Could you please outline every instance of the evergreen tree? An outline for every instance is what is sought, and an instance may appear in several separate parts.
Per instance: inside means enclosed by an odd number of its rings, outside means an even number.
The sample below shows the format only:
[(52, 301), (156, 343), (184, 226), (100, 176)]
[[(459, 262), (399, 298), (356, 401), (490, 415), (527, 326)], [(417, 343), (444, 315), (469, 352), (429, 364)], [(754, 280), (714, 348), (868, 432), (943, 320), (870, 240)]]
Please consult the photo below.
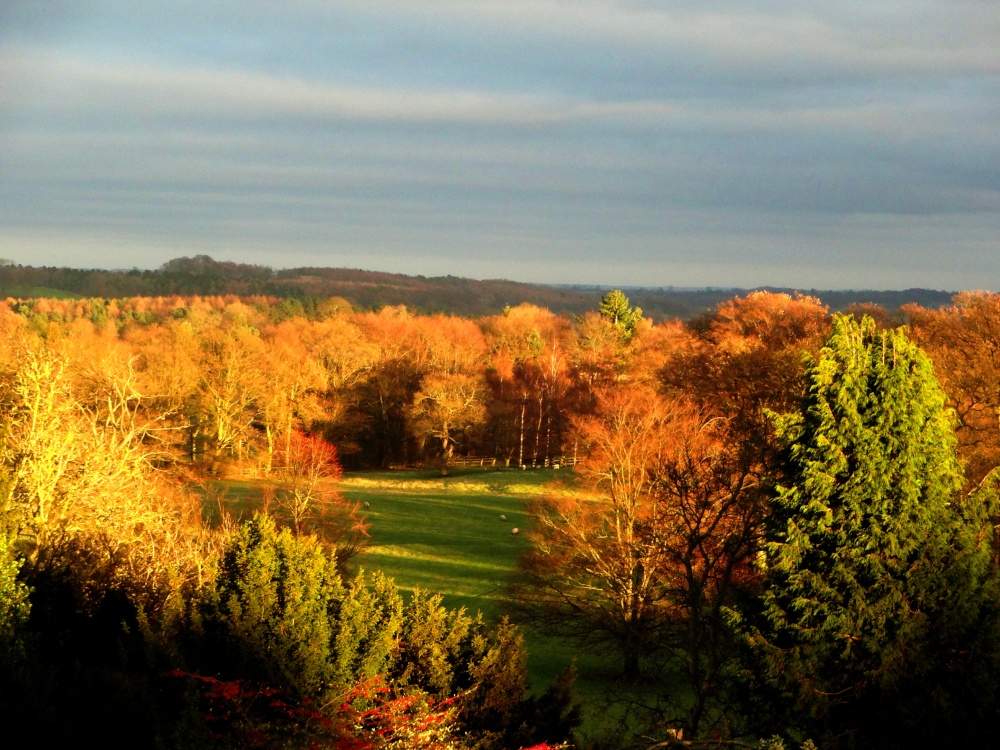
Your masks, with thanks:
[(278, 531), (270, 517), (257, 515), (240, 527), (223, 555), (215, 593), (217, 612), (214, 617), (222, 626), (222, 642), (231, 650), (237, 674), (263, 680), (294, 693), (318, 696), (334, 679), (332, 644), (334, 633), (329, 613), (344, 596), (343, 587), (334, 562), (325, 554), (323, 548), (311, 537), (296, 537), (287, 529)]
[(788, 448), (790, 482), (779, 488), (765, 530), (764, 586), (756, 610), (751, 607), (737, 623), (751, 647), (757, 716), (770, 714), (781, 727), (824, 740), (820, 745), (883, 746), (905, 743), (907, 735), (962, 732), (975, 735), (978, 727), (966, 720), (968, 678), (986, 662), (995, 666), (993, 569), (985, 519), (993, 506), (986, 491), (958, 503), (963, 471), (955, 453), (954, 416), (924, 354), (901, 330), (877, 331), (873, 320), (836, 316), (832, 336), (807, 373), (808, 393), (799, 412), (778, 418), (778, 431)]
[(0, 672), (12, 665), (23, 649), (24, 628), (27, 623), (30, 608), (28, 587), (17, 578), (22, 563), (14, 554), (11, 543), (4, 531), (0, 528)]
[(626, 344), (631, 340), (642, 317), (642, 310), (638, 307), (632, 308), (626, 295), (620, 290), (613, 290), (602, 298), (599, 308), (599, 313), (610, 321), (612, 326), (618, 333)]

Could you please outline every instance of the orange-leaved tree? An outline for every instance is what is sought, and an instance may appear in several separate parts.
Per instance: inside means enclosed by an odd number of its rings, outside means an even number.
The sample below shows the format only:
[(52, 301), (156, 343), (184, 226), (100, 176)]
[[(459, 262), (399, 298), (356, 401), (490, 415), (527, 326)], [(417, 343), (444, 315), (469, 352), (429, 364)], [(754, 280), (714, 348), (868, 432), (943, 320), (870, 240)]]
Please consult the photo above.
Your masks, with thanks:
[(576, 428), (588, 457), (578, 467), (588, 492), (563, 492), (534, 505), (533, 549), (523, 558), (523, 581), (515, 591), (522, 612), (537, 628), (577, 639), (580, 643), (613, 643), (622, 653), (625, 676), (637, 676), (644, 659), (666, 653), (665, 663), (688, 685), (681, 698), (663, 708), (668, 721), (691, 737), (699, 735), (712, 700), (719, 694), (722, 671), (728, 657), (723, 608), (753, 576), (750, 562), (756, 551), (763, 496), (759, 464), (749, 463), (732, 442), (728, 420), (711, 417), (685, 400), (664, 397), (647, 388), (621, 386), (599, 395), (596, 415), (576, 419)]
[(665, 564), (664, 550), (650, 532), (656, 517), (656, 500), (651, 470), (676, 418), (671, 405), (652, 394), (649, 390), (615, 390), (601, 396), (598, 416), (577, 420), (576, 428), (590, 455), (579, 467), (590, 493), (555, 494), (533, 506), (532, 550), (521, 560), (524, 580), (515, 593), (524, 615), (537, 626), (584, 642), (612, 642), (622, 651), (626, 676), (638, 674), (641, 657), (650, 651), (666, 612), (663, 606)]
[(966, 463), (966, 479), (971, 484), (979, 484), (1000, 462), (1000, 295), (980, 292), (964, 292), (954, 296), (953, 305), (940, 310), (929, 310), (913, 305), (905, 306), (913, 338), (933, 360), (936, 376), (951, 401), (959, 421), (956, 432), (959, 443), (959, 455)]
[(482, 377), (458, 373), (448, 374), (436, 373), (427, 376), (407, 412), (410, 429), (422, 444), (429, 439), (440, 441), (442, 472), (446, 472), (455, 448), (464, 432), (481, 424), (486, 418), (485, 398), (486, 388)]
[(346, 501), (336, 486), (342, 474), (335, 447), (321, 437), (294, 431), (290, 435), (288, 452), (283, 455), (279, 454), (281, 481), (276, 488), (276, 501), (281, 513), (295, 534), (315, 534), (335, 547), (338, 564), (342, 564), (363, 550), (367, 543), (367, 526), (357, 504)]

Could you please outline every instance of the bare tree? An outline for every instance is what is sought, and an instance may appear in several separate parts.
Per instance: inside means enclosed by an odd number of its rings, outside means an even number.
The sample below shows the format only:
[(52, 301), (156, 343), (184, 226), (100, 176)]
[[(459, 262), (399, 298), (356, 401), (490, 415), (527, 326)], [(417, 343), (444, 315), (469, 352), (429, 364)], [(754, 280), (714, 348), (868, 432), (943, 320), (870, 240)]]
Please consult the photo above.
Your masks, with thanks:
[(320, 437), (294, 432), (290, 436), (287, 458), (282, 457), (282, 480), (276, 489), (274, 502), (296, 535), (314, 533), (335, 547), (338, 564), (342, 564), (367, 547), (367, 527), (356, 503), (346, 502), (336, 485), (342, 474), (335, 448)]
[(579, 468), (588, 491), (555, 495), (533, 507), (532, 549), (523, 561), (524, 580), (514, 593), (527, 620), (546, 631), (571, 637), (583, 644), (612, 643), (622, 652), (624, 675), (638, 676), (644, 657), (666, 652), (666, 668), (679, 673), (688, 688), (679, 704), (668, 706), (669, 721), (688, 736), (697, 736), (711, 700), (719, 693), (721, 670), (728, 656), (723, 607), (754, 574), (750, 564), (756, 549), (760, 511), (759, 466), (743, 462), (742, 453), (731, 448), (726, 420), (710, 418), (683, 400), (663, 398), (649, 389), (621, 387), (599, 395), (596, 416), (577, 420), (576, 430), (589, 455)]

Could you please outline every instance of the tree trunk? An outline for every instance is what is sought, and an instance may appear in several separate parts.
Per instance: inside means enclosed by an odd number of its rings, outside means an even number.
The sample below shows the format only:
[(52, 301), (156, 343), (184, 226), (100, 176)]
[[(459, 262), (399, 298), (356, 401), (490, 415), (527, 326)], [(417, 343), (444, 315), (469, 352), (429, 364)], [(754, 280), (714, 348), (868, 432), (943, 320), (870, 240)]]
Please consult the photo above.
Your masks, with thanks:
[(551, 465), (551, 454), (550, 450), (551, 446), (551, 429), (552, 413), (551, 402), (550, 405), (545, 423), (546, 426), (545, 431), (545, 449), (544, 462), (546, 466)]
[(269, 422), (265, 422), (265, 432), (267, 447), (267, 458), (264, 470), (264, 475), (269, 477), (271, 474), (273, 466), (273, 460), (275, 444), (275, 438), (273, 430)]
[(448, 436), (444, 436), (442, 439), (442, 453), (441, 476), (447, 476), (449, 463), (453, 452), (453, 448), (450, 440)]
[(539, 404), (539, 410), (538, 421), (536, 427), (535, 443), (534, 447), (533, 466), (538, 464), (541, 445), (541, 431), (544, 413), (544, 395), (540, 395), (538, 400)]
[(522, 401), (520, 417), (519, 436), (518, 467), (524, 466), (524, 429), (525, 421), (526, 397), (522, 395)]

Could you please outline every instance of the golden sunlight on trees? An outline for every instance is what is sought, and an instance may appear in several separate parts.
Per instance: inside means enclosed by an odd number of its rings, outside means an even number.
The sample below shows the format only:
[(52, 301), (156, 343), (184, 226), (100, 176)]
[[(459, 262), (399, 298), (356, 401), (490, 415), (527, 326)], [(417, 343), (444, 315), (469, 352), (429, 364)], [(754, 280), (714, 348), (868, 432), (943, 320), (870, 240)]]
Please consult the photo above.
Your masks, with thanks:
[(410, 428), (420, 441), (422, 450), (426, 440), (440, 441), (440, 449), (442, 473), (446, 473), (448, 465), (463, 433), (482, 424), (486, 419), (485, 394), (485, 385), (481, 378), (460, 373), (427, 375), (408, 412)]
[(719, 305), (716, 312), (692, 323), (693, 337), (686, 340), (677, 337), (662, 369), (661, 382), (666, 392), (694, 400), (706, 413), (727, 418), (733, 444), (739, 446), (744, 464), (764, 463), (775, 477), (781, 461), (769, 411), (786, 411), (796, 406), (804, 387), (803, 352), (817, 351), (830, 324), (829, 312), (815, 298), (756, 292)]
[[(548, 697), (525, 696), (524, 651), (516, 628), (445, 610), (436, 596), (417, 592), (407, 605), (385, 577), (343, 579), (343, 562), (367, 544), (366, 519), (338, 490), (342, 459), (349, 470), (459, 464), (541, 467), (581, 459), (562, 485), (547, 487), (509, 548), (530, 544), (514, 594), (524, 615), (542, 633), (610, 647), (635, 690), (618, 692), (652, 744), (756, 743), (755, 728), (799, 745), (808, 733), (836, 747), (901, 746), (926, 734), (943, 744), (983, 745), (1000, 715), (1000, 593), (994, 523), (1000, 445), (1000, 295), (963, 293), (945, 310), (905, 309), (912, 330), (865, 318), (863, 306), (835, 320), (816, 298), (759, 292), (726, 301), (696, 320), (651, 323), (620, 294), (574, 320), (526, 303), (479, 321), (394, 307), (358, 312), (336, 301), (224, 296), (9, 301), (0, 305), (0, 647), (39, 659), (38, 670), (0, 674), (7, 715), (72, 716), (71, 729), (96, 710), (100, 725), (160, 738), (164, 665), (193, 664), (204, 671), (168, 700), (200, 717), (221, 717), (231, 747), (258, 731), (263, 743), (364, 741), (355, 747), (407, 746), (433, 717), (443, 746), (496, 750), (567, 739), (575, 722), (567, 680)], [(229, 515), (213, 529), (202, 521), (204, 497), (187, 489), (201, 482), (215, 492), (266, 484), (265, 513), (235, 533)], [(133, 694), (144, 696), (149, 713), (125, 711)], [(543, 472), (523, 471), (516, 481), (541, 487)], [(959, 418), (957, 443), (951, 439), (953, 405)]]
[(533, 549), (524, 562), (525, 581), (516, 592), (528, 619), (549, 631), (561, 633), (586, 643), (609, 641), (621, 649), (626, 675), (638, 675), (642, 658), (665, 648), (676, 651), (696, 696), (685, 722), (695, 729), (723, 662), (721, 608), (738, 580), (746, 575), (746, 562), (752, 553), (758, 513), (757, 478), (751, 469), (733, 460), (724, 420), (707, 419), (683, 401), (665, 399), (646, 388), (621, 388), (600, 395), (596, 415), (575, 422), (587, 456), (579, 468), (590, 493), (553, 496), (534, 507)]
[(326, 380), (324, 369), (310, 354), (301, 338), (301, 327), (293, 321), (286, 321), (264, 332), (264, 357), (260, 364), (264, 386), (260, 392), (258, 418), (263, 425), (266, 449), (262, 473), (269, 475), (273, 466), (276, 449), (283, 452), (282, 463), (287, 467), (292, 461), (292, 436), (297, 422), (306, 427), (322, 417), (322, 408), (317, 402), (316, 394), (325, 390)]
[(909, 319), (913, 337), (927, 352), (934, 362), (936, 374), (956, 411), (959, 421), (957, 432), (961, 452), (966, 459), (967, 480), (974, 485), (979, 483), (1000, 464), (1000, 295), (978, 292), (957, 294), (952, 306), (939, 310), (929, 310), (915, 306), (907, 306), (905, 311)]
[(264, 354), (264, 347), (255, 330), (240, 323), (232, 323), (223, 328), (212, 328), (202, 332), (201, 344), (200, 377), (197, 394), (201, 407), (194, 423), (201, 428), (191, 437), (194, 443), (201, 437), (206, 442), (209, 458), (209, 471), (216, 474), (222, 469), (223, 461), (230, 458), (240, 461), (247, 458), (252, 425), (256, 417), (257, 400), (264, 388), (260, 364)]
[(368, 536), (367, 526), (356, 504), (346, 502), (336, 486), (342, 473), (335, 448), (322, 438), (295, 431), (289, 435), (287, 451), (279, 456), (278, 469), (280, 476), (274, 490), (274, 501), (280, 514), (288, 523), (295, 535), (314, 534), (333, 547), (338, 564), (342, 565), (365, 548)]
[(579, 421), (577, 426), (582, 443), (591, 450), (579, 470), (597, 496), (592, 498), (557, 498), (539, 505), (533, 512), (537, 529), (532, 536), (536, 546), (524, 567), (532, 586), (526, 589), (528, 600), (542, 605), (540, 612), (558, 629), (577, 638), (604, 638), (616, 644), (623, 654), (625, 675), (637, 675), (641, 657), (649, 653), (665, 612), (662, 607), (665, 560), (663, 550), (647, 532), (656, 517), (655, 495), (650, 468), (675, 427), (674, 405), (658, 400), (652, 392), (638, 390), (629, 392), (616, 391), (600, 400), (597, 416)]
[[(96, 383), (93, 371), (69, 359), (57, 346), (28, 337), (18, 342), (18, 370), (5, 375), (3, 462), (4, 477), (3, 521), (29, 550), (28, 559), (34, 569), (61, 570), (71, 565), (81, 585), (108, 585), (109, 579), (128, 586), (152, 608), (171, 578), (196, 574), (198, 540), (183, 529), (201, 515), (152, 467), (156, 454), (145, 443), (145, 425), (140, 413), (142, 397), (135, 389), (129, 362), (104, 370)], [(79, 556), (85, 548), (87, 573)]]
[(564, 398), (569, 387), (569, 371), (573, 332), (567, 321), (546, 310), (531, 305), (523, 304), (514, 308), (509, 308), (501, 315), (487, 318), (482, 323), (491, 357), (495, 388), (493, 401), (495, 450), (508, 464), (516, 457), (516, 465), (547, 465), (560, 443), (566, 419)]

